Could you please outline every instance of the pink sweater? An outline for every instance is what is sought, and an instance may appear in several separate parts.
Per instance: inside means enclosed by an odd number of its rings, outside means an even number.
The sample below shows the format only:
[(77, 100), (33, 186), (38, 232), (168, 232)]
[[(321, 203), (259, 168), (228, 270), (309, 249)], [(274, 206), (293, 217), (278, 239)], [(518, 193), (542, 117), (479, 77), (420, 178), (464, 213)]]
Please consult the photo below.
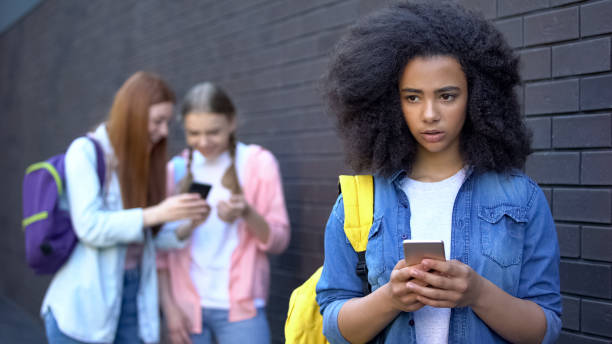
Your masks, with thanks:
[[(250, 233), (244, 220), (239, 224), (239, 242), (231, 257), (229, 292), (230, 298), (229, 321), (238, 321), (253, 318), (256, 314), (254, 298), (267, 299), (268, 294), (270, 269), (267, 253), (281, 253), (288, 245), (290, 233), (287, 211), (285, 205), (280, 173), (276, 159), (270, 152), (256, 145), (250, 145), (247, 150), (246, 171), (242, 186), (246, 200), (267, 222), (270, 228), (268, 243), (263, 243)], [(190, 278), (191, 247), (189, 243), (183, 249), (157, 253), (158, 269), (168, 269), (173, 299), (192, 323), (191, 333), (201, 333), (202, 329), (200, 298)], [(169, 195), (175, 193), (173, 164), (168, 164), (167, 182)]]

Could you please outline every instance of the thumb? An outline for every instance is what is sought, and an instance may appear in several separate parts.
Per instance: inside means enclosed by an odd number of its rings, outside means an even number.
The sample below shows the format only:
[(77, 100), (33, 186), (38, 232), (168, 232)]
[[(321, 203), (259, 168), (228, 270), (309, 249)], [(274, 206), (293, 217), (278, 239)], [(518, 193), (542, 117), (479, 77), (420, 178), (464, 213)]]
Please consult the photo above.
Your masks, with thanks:
[(399, 270), (403, 268), (407, 267), (406, 261), (404, 259), (400, 259), (396, 264), (393, 270)]

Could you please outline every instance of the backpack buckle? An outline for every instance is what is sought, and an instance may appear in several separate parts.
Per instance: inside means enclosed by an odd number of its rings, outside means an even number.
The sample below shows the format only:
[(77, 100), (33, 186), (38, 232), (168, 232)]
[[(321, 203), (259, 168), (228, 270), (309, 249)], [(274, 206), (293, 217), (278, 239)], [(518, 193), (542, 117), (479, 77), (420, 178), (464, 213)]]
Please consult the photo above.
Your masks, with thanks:
[(368, 270), (365, 257), (365, 251), (360, 251), (362, 252), (357, 252), (358, 256), (358, 260), (355, 271), (361, 280), (362, 284), (362, 289), (364, 296), (369, 294), (371, 291), (371, 287), (368, 282), (367, 276), (368, 274)]
[(359, 261), (356, 266), (356, 274), (361, 277), (362, 276), (367, 276), (368, 271), (367, 266), (365, 261)]

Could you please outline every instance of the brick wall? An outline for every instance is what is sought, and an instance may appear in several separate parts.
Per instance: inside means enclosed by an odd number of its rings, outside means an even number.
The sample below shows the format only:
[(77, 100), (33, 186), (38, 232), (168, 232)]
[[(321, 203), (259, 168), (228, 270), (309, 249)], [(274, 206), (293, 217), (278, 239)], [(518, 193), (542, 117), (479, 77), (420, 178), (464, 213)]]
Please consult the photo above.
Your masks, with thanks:
[(546, 191), (556, 223), (561, 251), (561, 288), (564, 308), (563, 329), (559, 343), (610, 343), (612, 335), (612, 177), (612, 88), (611, 59), (612, 1), (501, 1), (497, 1), (497, 11), (491, 10), (489, 14), (520, 54), (522, 61), (521, 72), (524, 82), (522, 99), (527, 122), (534, 134), (533, 147), (535, 151), (528, 159), (526, 171)]
[[(23, 236), (20, 230), (21, 176), (26, 165), (63, 150), (72, 139), (105, 118), (115, 91), (130, 74), (139, 69), (157, 71), (169, 81), (180, 98), (191, 85), (203, 80), (213, 80), (228, 89), (239, 107), (239, 136), (243, 141), (263, 144), (279, 158), (292, 228), (292, 242), (286, 253), (272, 258), (272, 280), (269, 315), (275, 342), (281, 342), (289, 292), (322, 263), (323, 228), (336, 194), (336, 175), (350, 171), (343, 162), (341, 145), (321, 104), (318, 81), (325, 68), (329, 50), (348, 25), (385, 2), (370, 0), (312, 0), (142, 1), (84, 2), (47, 0), (0, 37), (0, 107), (3, 114), (0, 129), (0, 167), (5, 189), (0, 204), (0, 226), (5, 229), (5, 239), (0, 242), (0, 260), (6, 262), (0, 283), (0, 292), (36, 314), (49, 279), (32, 275), (23, 262)], [(529, 125), (534, 132), (534, 154), (528, 161), (527, 172), (543, 186), (557, 222), (562, 255), (561, 276), (565, 310), (562, 343), (610, 343), (612, 336), (612, 172), (612, 75), (611, 70), (612, 0), (580, 1), (540, 0), (459, 0), (468, 7), (475, 8), (494, 21), (523, 59), (521, 72), (526, 84), (518, 89)], [(182, 133), (178, 124), (172, 128), (172, 152), (182, 148)]]

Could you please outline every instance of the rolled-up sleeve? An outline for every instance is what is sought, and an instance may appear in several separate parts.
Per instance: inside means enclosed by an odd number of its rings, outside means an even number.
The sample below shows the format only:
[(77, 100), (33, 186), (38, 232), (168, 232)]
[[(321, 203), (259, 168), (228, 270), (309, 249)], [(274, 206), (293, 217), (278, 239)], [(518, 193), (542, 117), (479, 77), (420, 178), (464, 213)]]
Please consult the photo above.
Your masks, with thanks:
[(560, 291), (559, 262), (559, 249), (557, 235), (554, 222), (545, 197), (541, 189), (534, 183), (532, 197), (528, 211), (529, 217), (528, 227), (526, 228), (523, 261), (519, 285), (518, 297), (534, 302), (541, 307), (546, 317), (547, 327), (543, 343), (555, 343), (560, 333), (562, 305)]
[(339, 328), (337, 319), (339, 314), (340, 310), (349, 299), (344, 300), (337, 300), (332, 302), (327, 306), (323, 312), (323, 333), (329, 342), (334, 344), (337, 343), (350, 344), (342, 335)]
[(113, 245), (140, 242), (144, 241), (143, 221), (142, 208), (137, 208), (115, 211), (104, 210), (103, 205), (102, 186), (99, 181), (96, 165), (96, 153), (93, 143), (85, 138), (79, 138), (72, 143), (67, 151), (65, 158), (66, 189), (72, 223), (79, 240), (85, 244), (97, 247), (108, 247)]
[(356, 252), (354, 251), (344, 233), (343, 225), (344, 213), (341, 195), (337, 201), (327, 223), (325, 233), (325, 258), (321, 277), (316, 288), (317, 299), (323, 318), (323, 333), (330, 343), (348, 343), (341, 333), (338, 326), (338, 314), (345, 303), (350, 299), (363, 296), (361, 281), (355, 272), (355, 268), (358, 260)]

